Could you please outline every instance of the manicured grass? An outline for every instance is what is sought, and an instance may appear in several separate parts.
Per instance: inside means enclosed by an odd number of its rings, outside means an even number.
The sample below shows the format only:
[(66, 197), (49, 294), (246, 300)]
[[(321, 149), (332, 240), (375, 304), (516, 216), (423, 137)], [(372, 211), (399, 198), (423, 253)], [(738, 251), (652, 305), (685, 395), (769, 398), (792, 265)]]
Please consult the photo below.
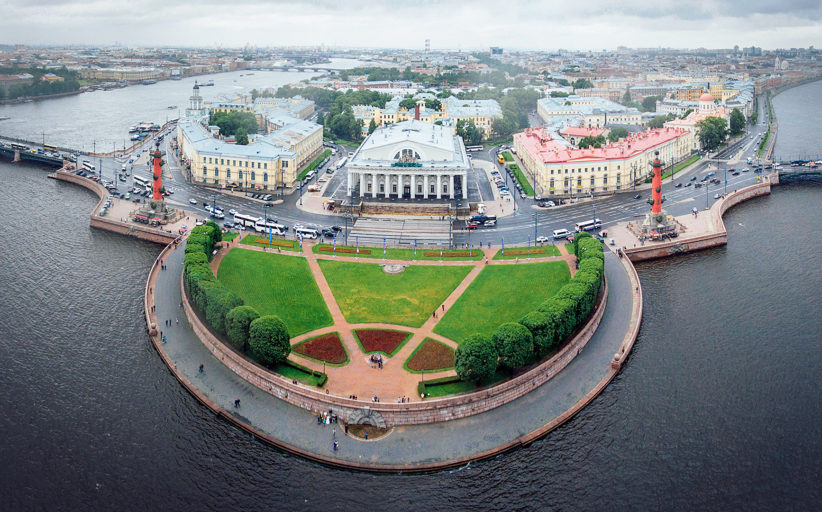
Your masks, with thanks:
[(491, 335), (498, 326), (504, 323), (518, 320), (538, 307), (543, 301), (552, 296), (571, 278), (567, 264), (563, 261), (528, 263), (513, 265), (494, 265), (485, 267), (482, 271), (435, 327), (433, 331), (460, 344), (468, 335), (476, 332)]
[(292, 351), (299, 355), (318, 362), (324, 362), (331, 366), (344, 366), (349, 360), (348, 355), (341, 341), (337, 332), (333, 332), (313, 337), (292, 346)]
[(415, 256), (413, 247), (409, 249), (401, 248), (386, 248), (384, 256), (382, 247), (373, 247), (359, 246), (360, 253), (356, 253), (357, 246), (344, 246), (337, 243), (336, 252), (329, 251), (334, 248), (333, 244), (317, 244), (311, 250), (316, 254), (322, 254), (331, 255), (336, 254), (340, 256), (366, 258), (398, 260), (431, 260), (436, 261), (441, 259), (445, 261), (478, 260), (483, 257), (483, 252), (477, 249), (467, 250), (442, 251), (442, 258), (439, 249), (426, 248), (419, 246)]
[(352, 323), (389, 323), (414, 327), (420, 327), (449, 294), (453, 291), (471, 270), (471, 266), (409, 266), (401, 274), (386, 274), (378, 264), (347, 262), (320, 259), (318, 262), (345, 318)]
[(455, 352), (452, 348), (433, 338), (425, 338), (406, 361), (403, 367), (408, 371), (414, 373), (427, 373), (440, 371), (453, 368)]
[(317, 168), (321, 162), (327, 158), (331, 155), (331, 150), (329, 149), (324, 151), (301, 172), (298, 176), (298, 180), (303, 180), (307, 174), (309, 172)]
[(694, 155), (684, 162), (677, 165), (670, 171), (669, 171), (662, 176), (662, 180), (663, 179), (667, 178), (673, 175), (697, 161), (701, 158), (700, 155)]
[(507, 162), (512, 162), (515, 160), (509, 151), (505, 151), (502, 153), (503, 159)]
[[(423, 383), (417, 388), (423, 388), (426, 399), (446, 396), (461, 393), (474, 391), (479, 388), (470, 382), (461, 381), (458, 377), (445, 377), (447, 378), (438, 379)], [(501, 371), (497, 371), (491, 381), (483, 384), (483, 387), (493, 385), (510, 377), (505, 373)]]
[(770, 135), (770, 125), (767, 131), (761, 141), (759, 145), (759, 147), (757, 151), (757, 158), (760, 158), (765, 149), (766, 146)]
[(288, 328), (291, 337), (332, 324), (332, 318), (305, 259), (300, 257), (274, 254), (235, 248), (228, 252), (221, 263), (218, 272), (218, 278), (222, 283), (241, 297), (247, 305), (254, 307), (262, 315), (276, 315), (281, 318)]
[(320, 386), (323, 381), (325, 380), (322, 374), (315, 373), (304, 367), (289, 362), (289, 363), (280, 365), (273, 369), (274, 372), (292, 380), (296, 380), (302, 383), (313, 386)]
[(223, 233), (222, 236), (222, 240), (225, 241), (230, 241), (237, 237), (238, 233), (233, 232), (229, 232), (227, 233)]
[(301, 251), (298, 240), (290, 240), (281, 238), (276, 236), (272, 236), (270, 245), (268, 242), (268, 237), (266, 236), (256, 235), (252, 233), (245, 236), (240, 243), (243, 245), (250, 245), (270, 248), (274, 250), (284, 250), (297, 252)]
[(519, 183), (522, 188), (524, 193), (529, 197), (534, 197), (534, 190), (533, 188), (526, 178), (524, 174), (521, 170), (516, 163), (508, 166), (512, 171), (516, 179)]
[(513, 247), (505, 250), (504, 256), (501, 249), (497, 251), (492, 260), (524, 259), (549, 257), (562, 255), (556, 246), (546, 245), (545, 246), (531, 247)]
[(367, 354), (379, 352), (389, 357), (394, 355), (412, 336), (412, 333), (403, 331), (383, 329), (358, 329), (353, 331), (355, 338), (363, 352)]

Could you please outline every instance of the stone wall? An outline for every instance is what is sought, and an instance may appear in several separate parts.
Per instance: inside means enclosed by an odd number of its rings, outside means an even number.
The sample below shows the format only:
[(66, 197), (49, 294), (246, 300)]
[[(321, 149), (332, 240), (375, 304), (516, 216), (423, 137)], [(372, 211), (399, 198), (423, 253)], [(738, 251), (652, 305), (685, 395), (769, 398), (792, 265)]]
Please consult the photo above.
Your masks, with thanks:
[(109, 193), (101, 184), (68, 171), (60, 169), (53, 176), (58, 180), (73, 183), (86, 188), (98, 195), (99, 199), (90, 216), (90, 226), (96, 228), (121, 234), (156, 243), (166, 245), (174, 241), (176, 237), (174, 233), (160, 229), (128, 223), (97, 215)]
[(778, 173), (773, 173), (763, 177), (763, 181), (727, 195), (722, 199), (715, 202), (711, 208), (711, 212), (714, 223), (714, 231), (703, 235), (692, 237), (682, 237), (667, 242), (622, 250), (632, 262), (638, 262), (668, 257), (673, 255), (687, 253), (720, 246), (727, 244), (727, 232), (722, 217), (727, 210), (739, 203), (758, 196), (770, 194), (771, 185), (779, 184)]
[(593, 314), (583, 328), (552, 358), (520, 376), (487, 389), (451, 397), (406, 403), (363, 402), (325, 394), (316, 388), (300, 384), (293, 384), (291, 380), (269, 371), (224, 344), (200, 321), (186, 295), (181, 277), (181, 292), (184, 298), (185, 313), (195, 333), (213, 355), (240, 377), (262, 390), (294, 405), (318, 414), (331, 409), (346, 421), (356, 413), (366, 407), (380, 414), (388, 426), (410, 425), (441, 422), (469, 416), (490, 410), (521, 397), (558, 374), (581, 351), (598, 327), (606, 306), (608, 288), (606, 279), (600, 299)]

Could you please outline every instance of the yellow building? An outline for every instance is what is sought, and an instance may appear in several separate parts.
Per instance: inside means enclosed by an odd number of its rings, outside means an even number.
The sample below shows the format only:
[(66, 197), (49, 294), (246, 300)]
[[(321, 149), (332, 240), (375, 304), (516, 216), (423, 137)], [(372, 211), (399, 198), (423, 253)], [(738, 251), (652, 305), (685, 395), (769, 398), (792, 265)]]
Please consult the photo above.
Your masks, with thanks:
[(482, 131), (485, 137), (490, 136), (493, 120), (503, 118), (501, 109), (495, 100), (461, 100), (452, 96), (441, 101), (443, 108), (439, 111), (426, 108), (424, 99), (417, 99), (415, 109), (409, 109), (399, 106), (403, 98), (397, 97), (386, 103), (386, 107), (382, 109), (368, 105), (357, 105), (352, 107), (355, 117), (363, 121), (363, 131), (367, 131), (372, 118), (377, 127), (415, 119), (432, 124), (438, 123), (451, 128), (452, 133), (456, 133), (457, 124), (462, 121), (472, 121)]

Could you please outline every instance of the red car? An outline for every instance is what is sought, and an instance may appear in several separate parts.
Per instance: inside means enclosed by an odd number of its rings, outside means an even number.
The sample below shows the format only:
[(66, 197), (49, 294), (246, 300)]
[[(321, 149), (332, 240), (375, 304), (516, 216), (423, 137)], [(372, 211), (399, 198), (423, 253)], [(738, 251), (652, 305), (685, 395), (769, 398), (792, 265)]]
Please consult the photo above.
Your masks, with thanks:
[(474, 230), (477, 229), (478, 225), (476, 222), (470, 222), (466, 223), (466, 229), (470, 230)]

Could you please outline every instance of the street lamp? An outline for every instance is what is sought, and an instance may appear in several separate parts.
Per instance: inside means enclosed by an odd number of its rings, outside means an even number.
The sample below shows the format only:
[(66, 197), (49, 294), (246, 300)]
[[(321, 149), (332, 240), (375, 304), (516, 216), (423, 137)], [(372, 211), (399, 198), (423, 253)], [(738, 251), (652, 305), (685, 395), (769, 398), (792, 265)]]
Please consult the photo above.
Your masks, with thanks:
[(534, 237), (535, 245), (536, 245), (538, 230), (538, 216), (535, 212), (533, 215), (534, 221)]

